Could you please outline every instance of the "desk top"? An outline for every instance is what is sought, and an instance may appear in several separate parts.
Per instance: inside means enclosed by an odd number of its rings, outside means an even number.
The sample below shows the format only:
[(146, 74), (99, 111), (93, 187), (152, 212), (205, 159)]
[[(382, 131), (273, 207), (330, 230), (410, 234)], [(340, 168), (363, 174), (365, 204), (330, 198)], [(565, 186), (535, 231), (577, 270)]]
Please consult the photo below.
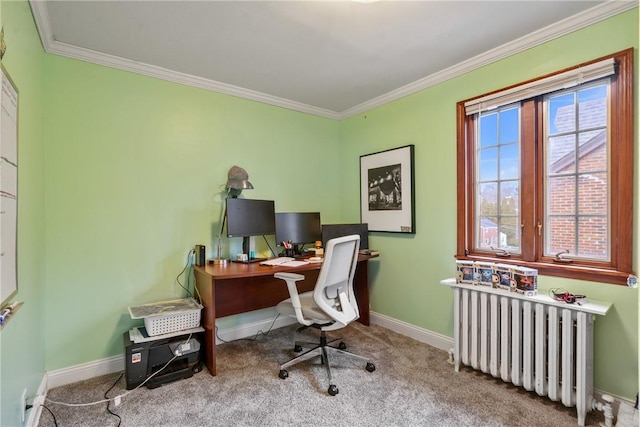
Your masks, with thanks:
[[(228, 262), (225, 264), (217, 264), (209, 263), (204, 266), (194, 266), (195, 269), (205, 273), (215, 279), (228, 279), (261, 276), (268, 276), (281, 271), (303, 271), (316, 270), (321, 268), (322, 262), (310, 263), (300, 266), (293, 267), (280, 265), (276, 266), (268, 266), (262, 265), (258, 262), (252, 263)], [(365, 255), (359, 254), (358, 258), (358, 262), (368, 261), (370, 259), (378, 257), (378, 255)]]

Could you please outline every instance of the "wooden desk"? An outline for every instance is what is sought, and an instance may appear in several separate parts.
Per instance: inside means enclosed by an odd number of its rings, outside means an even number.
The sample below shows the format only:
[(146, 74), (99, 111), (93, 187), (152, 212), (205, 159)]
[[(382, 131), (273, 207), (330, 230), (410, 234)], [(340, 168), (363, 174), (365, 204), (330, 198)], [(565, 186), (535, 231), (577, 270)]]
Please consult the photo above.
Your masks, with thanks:
[[(231, 262), (225, 265), (208, 264), (204, 267), (194, 266), (194, 272), (197, 290), (203, 306), (203, 326), (205, 330), (206, 364), (211, 375), (216, 375), (216, 340), (215, 319), (218, 318), (275, 306), (289, 297), (287, 287), (284, 281), (273, 277), (275, 272), (288, 271), (304, 274), (306, 278), (298, 283), (298, 291), (303, 292), (313, 289), (322, 264), (312, 263), (298, 267), (280, 267), (262, 266), (257, 263), (245, 264)], [(354, 287), (360, 315), (359, 322), (367, 326), (370, 324), (368, 278), (368, 261), (372, 256), (359, 255), (354, 281)]]

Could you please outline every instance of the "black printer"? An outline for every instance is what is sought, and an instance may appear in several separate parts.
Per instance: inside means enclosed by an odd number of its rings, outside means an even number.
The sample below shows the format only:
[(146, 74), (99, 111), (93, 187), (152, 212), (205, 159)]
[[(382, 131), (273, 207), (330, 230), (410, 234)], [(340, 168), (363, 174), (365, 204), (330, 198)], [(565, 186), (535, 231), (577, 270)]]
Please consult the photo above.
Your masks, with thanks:
[[(203, 338), (202, 333), (173, 334), (169, 337), (163, 336), (149, 337), (143, 328), (134, 328), (133, 333), (128, 331), (123, 334), (125, 350), (126, 387), (128, 391), (139, 386), (148, 379), (145, 385), (150, 389), (158, 387), (173, 381), (191, 377), (202, 370), (202, 359), (204, 347), (200, 344)], [(131, 335), (139, 337), (147, 335), (145, 339), (132, 339)]]

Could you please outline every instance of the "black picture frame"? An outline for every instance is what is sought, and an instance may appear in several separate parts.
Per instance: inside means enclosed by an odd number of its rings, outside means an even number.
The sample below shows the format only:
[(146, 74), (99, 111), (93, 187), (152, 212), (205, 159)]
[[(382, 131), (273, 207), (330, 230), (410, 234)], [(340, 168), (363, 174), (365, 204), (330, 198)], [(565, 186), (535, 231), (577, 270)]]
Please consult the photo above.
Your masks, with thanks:
[(415, 199), (414, 176), (414, 145), (407, 145), (393, 149), (360, 156), (361, 222), (368, 224), (369, 231), (415, 234)]

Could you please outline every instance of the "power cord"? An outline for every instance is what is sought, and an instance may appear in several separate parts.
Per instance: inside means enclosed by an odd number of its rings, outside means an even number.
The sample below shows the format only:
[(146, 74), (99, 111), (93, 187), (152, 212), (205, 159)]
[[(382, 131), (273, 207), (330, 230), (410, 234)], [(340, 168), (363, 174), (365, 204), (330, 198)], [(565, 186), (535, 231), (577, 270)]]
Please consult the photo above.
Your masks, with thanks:
[(271, 323), (267, 332), (260, 330), (252, 337), (254, 338), (242, 338), (237, 340), (229, 341), (224, 340), (218, 336), (218, 326), (215, 327), (215, 329), (216, 339), (222, 342), (223, 343), (227, 343), (240, 340), (252, 341), (256, 341), (259, 335), (262, 335), (267, 336), (272, 330), (276, 320), (279, 318), (280, 314), (278, 313), (275, 317)]
[(120, 375), (113, 384), (104, 394), (104, 398), (109, 400), (107, 404), (107, 410), (111, 415), (116, 417), (118, 418), (118, 422), (117, 426), (119, 427), (121, 425), (122, 419), (119, 415), (115, 413), (110, 409), (110, 405), (111, 401), (108, 397), (108, 393), (112, 390), (124, 375), (124, 373), (121, 373)]
[(51, 410), (51, 409), (46, 406), (47, 405), (41, 404), (40, 406), (47, 410), (49, 412), (53, 419), (54, 425), (56, 427), (58, 426), (57, 420), (54, 414)]
[[(126, 396), (145, 385), (148, 381), (166, 369), (175, 359), (181, 355), (182, 353), (176, 352), (173, 357), (158, 370), (149, 376), (140, 384), (134, 388), (112, 398), (107, 398), (106, 395), (117, 383), (120, 378), (117, 379), (115, 383), (105, 394), (105, 399), (87, 403), (69, 403), (57, 401), (47, 398), (44, 399), (50, 403), (72, 407), (82, 407), (111, 402), (112, 399), (116, 404), (116, 406), (119, 405), (120, 399)], [(189, 343), (193, 334), (189, 334), (188, 338), (176, 348), (181, 348)]]
[[(192, 266), (195, 262), (195, 257), (196, 253), (195, 249), (191, 249), (187, 255), (187, 261), (182, 271), (177, 275), (176, 279), (176, 283), (187, 292), (188, 297), (192, 297), (193, 293), (190, 290), (190, 283), (192, 275), (192, 270), (193, 270)], [(181, 283), (180, 279), (187, 270), (186, 287)]]
[(564, 289), (560, 288), (554, 288), (549, 290), (549, 296), (553, 298), (554, 300), (564, 302), (570, 304), (574, 304), (581, 305), (580, 300), (587, 297), (584, 295), (573, 294)]

